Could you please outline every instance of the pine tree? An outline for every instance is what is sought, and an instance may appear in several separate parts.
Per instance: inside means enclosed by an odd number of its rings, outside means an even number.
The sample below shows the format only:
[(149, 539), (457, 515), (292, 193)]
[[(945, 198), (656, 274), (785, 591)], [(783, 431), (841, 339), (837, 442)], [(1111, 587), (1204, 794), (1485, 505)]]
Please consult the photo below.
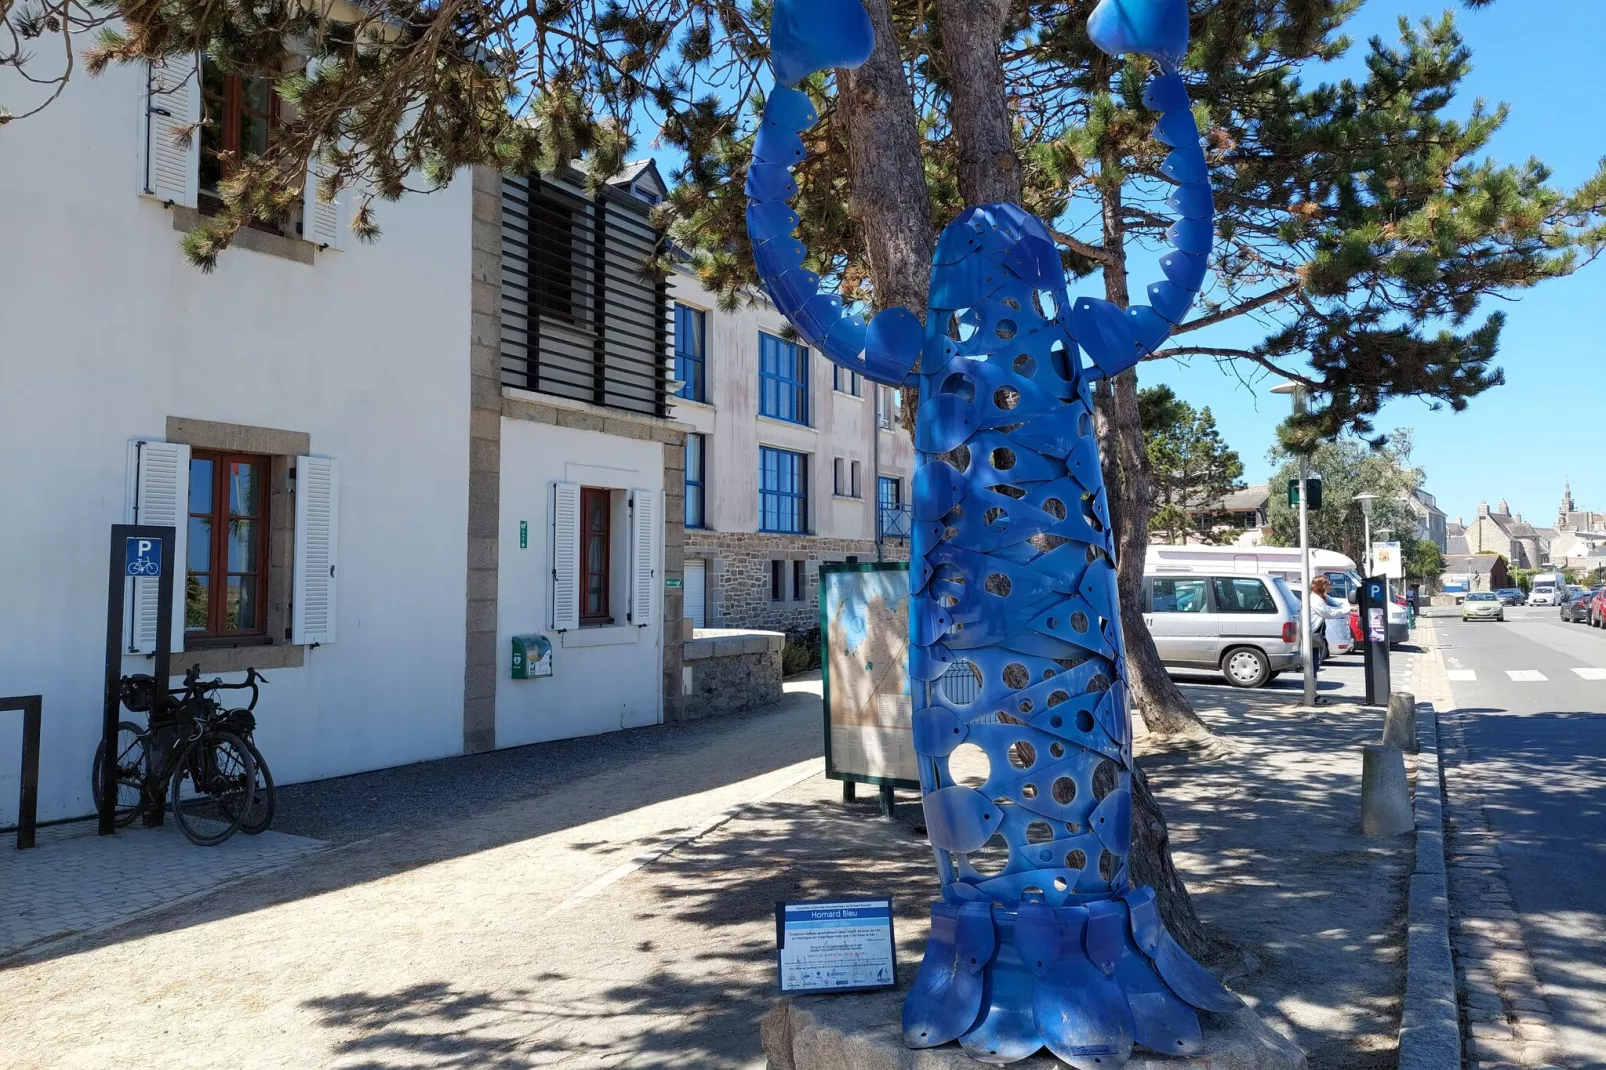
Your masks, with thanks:
[(1223, 442), (1209, 406), (1198, 411), (1168, 387), (1162, 385), (1143, 389), (1139, 395), (1139, 413), (1145, 441), (1145, 455), (1153, 484), (1155, 505), (1149, 526), (1150, 532), (1163, 531), (1174, 541), (1192, 529), (1188, 509), (1216, 501), (1238, 488), (1244, 468), (1238, 454)]

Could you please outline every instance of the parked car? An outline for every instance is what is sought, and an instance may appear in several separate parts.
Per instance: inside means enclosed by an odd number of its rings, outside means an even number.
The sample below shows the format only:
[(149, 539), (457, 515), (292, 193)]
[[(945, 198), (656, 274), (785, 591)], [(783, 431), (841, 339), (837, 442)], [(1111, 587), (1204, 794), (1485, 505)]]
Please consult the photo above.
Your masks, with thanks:
[(1526, 601), (1526, 594), (1520, 588), (1505, 588), (1495, 592), (1503, 604), (1508, 606), (1517, 605), (1524, 605)]
[(1298, 601), (1281, 576), (1186, 573), (1146, 576), (1144, 582), (1144, 616), (1163, 663), (1170, 669), (1188, 671), (1218, 671), (1234, 686), (1252, 689), (1264, 686), (1282, 672), (1302, 669), (1299, 646)]
[(1593, 598), (1593, 592), (1582, 590), (1575, 593), (1570, 591), (1560, 606), (1559, 614), (1562, 621), (1571, 623), (1588, 622), (1590, 608)]
[(1606, 627), (1606, 587), (1591, 598), (1588, 622), (1592, 627)]
[(1365, 641), (1365, 635), (1360, 622), (1360, 615), (1358, 609), (1351, 612), (1349, 618), (1350, 632), (1356, 649), (1362, 648)]
[(1504, 605), (1496, 594), (1491, 592), (1475, 592), (1468, 594), (1462, 604), (1464, 621), (1479, 620), (1490, 620), (1505, 621)]

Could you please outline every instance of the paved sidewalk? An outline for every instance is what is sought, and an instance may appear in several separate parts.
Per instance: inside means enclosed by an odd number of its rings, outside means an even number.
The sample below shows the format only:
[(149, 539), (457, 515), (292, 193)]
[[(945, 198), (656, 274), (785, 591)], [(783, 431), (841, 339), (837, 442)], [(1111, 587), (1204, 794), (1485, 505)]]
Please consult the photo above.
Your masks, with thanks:
[(288, 864), (325, 846), (316, 840), (269, 831), (258, 836), (237, 835), (215, 848), (193, 846), (170, 820), (158, 829), (132, 827), (105, 838), (97, 836), (94, 820), (41, 828), (35, 849), (0, 852), (0, 964), (22, 950), (98, 932), (253, 873)]
[[(480, 808), (431, 825), (418, 820), (429, 806), (404, 804), (405, 823), (370, 815), (389, 832), (345, 843), (98, 936), (39, 949), (0, 973), (0, 1006), (7, 1007), (6, 1067), (89, 1067), (148, 1062), (155, 1042), (165, 1067), (578, 1068), (737, 1070), (762, 1067), (756, 1020), (773, 1003), (774, 901), (888, 891), (895, 897), (904, 964), (917, 961), (936, 881), (912, 801), (900, 803), (900, 821), (877, 821), (874, 801), (843, 807), (839, 785), (820, 776), (818, 682), (789, 682), (787, 702), (759, 714), (660, 732), (657, 747), (624, 741), (620, 762), (561, 772), (544, 789), (504, 768), (516, 797), (496, 804), (491, 787), (474, 787)], [(1209, 751), (1153, 750), (1143, 760), (1171, 823), (1177, 861), (1213, 934), (1232, 945), (1230, 981), (1271, 1025), (1307, 1049), (1321, 1070), (1391, 1069), (1403, 978), (1403, 900), (1411, 837), (1367, 841), (1358, 833), (1360, 745), (1381, 733), (1380, 714), (1343, 702), (1299, 713), (1297, 682), (1257, 692), (1189, 683), (1188, 694), (1225, 742)], [(338, 841), (353, 790), (401, 781), (356, 779), (344, 805), (302, 803)], [(1340, 662), (1322, 675), (1327, 694), (1340, 698), (1359, 686), (1359, 668)]]

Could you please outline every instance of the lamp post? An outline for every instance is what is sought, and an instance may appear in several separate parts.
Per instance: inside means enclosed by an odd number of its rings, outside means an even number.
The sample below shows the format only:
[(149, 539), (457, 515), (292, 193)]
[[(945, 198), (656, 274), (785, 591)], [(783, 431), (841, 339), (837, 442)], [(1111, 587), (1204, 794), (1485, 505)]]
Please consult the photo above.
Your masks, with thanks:
[(1374, 503), (1378, 500), (1378, 495), (1363, 492), (1354, 496), (1352, 500), (1359, 504), (1363, 514), (1364, 526), (1364, 554), (1365, 572), (1368, 577), (1372, 574), (1374, 567), (1372, 552), (1372, 544), (1370, 520)]
[[(1309, 532), (1308, 456), (1301, 452), (1298, 462), (1298, 484), (1302, 589), (1303, 599), (1299, 633), (1303, 670), (1303, 705), (1314, 706), (1317, 700), (1316, 671), (1314, 660), (1314, 637), (1312, 631), (1311, 601), (1315, 596), (1312, 590), (1312, 573)], [(1288, 382), (1272, 387), (1272, 393), (1292, 395), (1293, 412), (1297, 415), (1307, 410), (1307, 394), (1300, 384)]]

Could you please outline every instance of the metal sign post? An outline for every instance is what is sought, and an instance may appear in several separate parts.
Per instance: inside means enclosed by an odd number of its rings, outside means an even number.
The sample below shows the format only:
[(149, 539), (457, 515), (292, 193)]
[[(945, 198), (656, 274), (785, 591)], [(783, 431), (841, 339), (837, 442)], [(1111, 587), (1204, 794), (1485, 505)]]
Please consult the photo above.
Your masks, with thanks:
[(1360, 607), (1365, 644), (1364, 651), (1366, 687), (1365, 703), (1370, 706), (1387, 706), (1391, 690), (1388, 633), (1388, 581), (1383, 575), (1366, 578), (1362, 586)]
[(112, 526), (110, 543), (102, 751), (99, 817), (98, 832), (102, 835), (114, 834), (117, 796), (117, 735), (121, 701), (120, 688), (126, 594), (129, 579), (158, 579), (157, 615), (153, 674), (158, 695), (164, 692), (169, 680), (175, 572), (174, 549), (176, 530), (170, 526), (117, 524)]

